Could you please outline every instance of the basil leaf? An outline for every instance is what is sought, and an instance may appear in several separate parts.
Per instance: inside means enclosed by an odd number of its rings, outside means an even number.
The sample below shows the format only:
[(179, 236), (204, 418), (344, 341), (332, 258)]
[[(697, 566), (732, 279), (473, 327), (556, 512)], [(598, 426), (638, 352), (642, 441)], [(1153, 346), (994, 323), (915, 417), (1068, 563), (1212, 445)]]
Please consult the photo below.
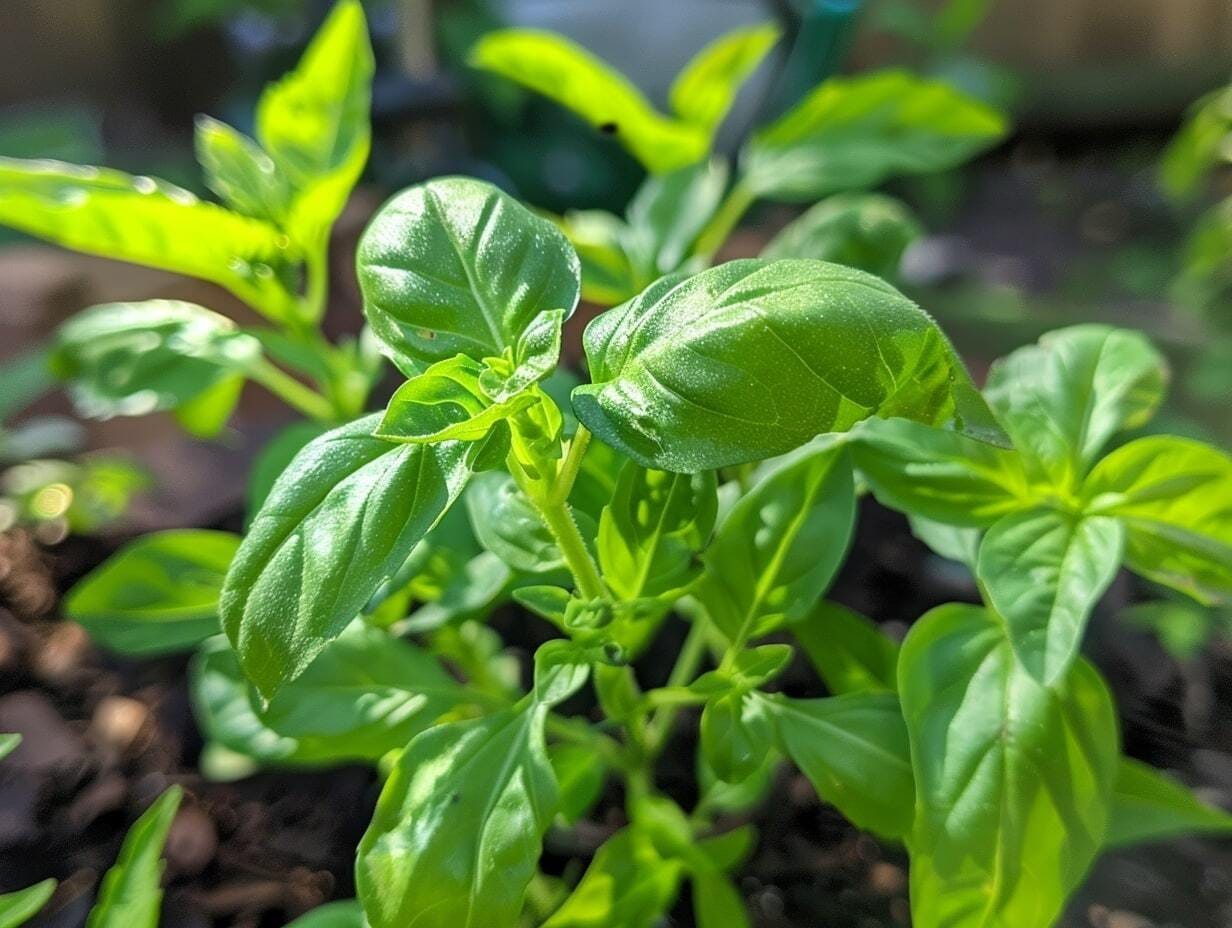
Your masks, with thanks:
[(954, 525), (987, 527), (1000, 517), (1030, 504), (1031, 496), (1020, 456), (1015, 452), (971, 439), (961, 434), (902, 419), (869, 418), (853, 429), (852, 455), (857, 468), (883, 506)]
[(1130, 758), (1122, 758), (1118, 768), (1105, 847), (1115, 848), (1138, 843), (1161, 840), (1198, 832), (1232, 833), (1232, 815), (1202, 802), (1184, 785), (1149, 766)]
[(674, 80), (669, 91), (669, 105), (680, 118), (714, 132), (727, 114), (740, 88), (779, 40), (781, 32), (775, 24), (766, 23), (737, 28), (719, 37), (696, 54)]
[(706, 761), (718, 778), (728, 783), (740, 783), (756, 773), (773, 744), (773, 729), (760, 701), (750, 693), (739, 689), (709, 699), (702, 711), (700, 726), (700, 746)]
[(1050, 928), (1071, 891), (1081, 881), (1103, 842), (1119, 754), (1116, 715), (1108, 690), (1091, 666), (1079, 661), (1054, 688), (1042, 687), (1017, 663), (1001, 623), (982, 608), (953, 604), (932, 610), (913, 627), (904, 643), (899, 666), (899, 692), (910, 741), (917, 796), (915, 824), (910, 841), (913, 920), (922, 925), (1006, 924), (1021, 928)]
[(467, 61), (474, 67), (493, 72), (541, 94), (566, 107), (598, 129), (615, 135), (622, 145), (651, 172), (660, 173), (690, 165), (704, 158), (709, 148), (711, 133), (701, 126), (667, 117), (657, 111), (633, 84), (614, 69), (573, 42), (555, 34), (529, 29), (504, 29), (488, 32), (472, 47)]
[(639, 287), (620, 298), (626, 299), (664, 274), (675, 272), (684, 266), (697, 240), (718, 209), (725, 193), (729, 172), (726, 163), (718, 159), (709, 159), (667, 174), (650, 176), (643, 182), (626, 209), (627, 227), (624, 237), (624, 247), (637, 273)]
[(279, 477), (295, 457), (308, 443), (322, 435), (327, 429), (322, 425), (308, 420), (289, 424), (267, 442), (254, 459), (250, 470), (246, 496), (246, 517), (249, 523), (256, 515)]
[(237, 371), (242, 371), (260, 359), (260, 344), (225, 318), (197, 305), (173, 300), (152, 300), (134, 303), (114, 303), (95, 306), (73, 317), (58, 330), (50, 365), (59, 376), (70, 381), (70, 391), (76, 407), (84, 415), (101, 418), (117, 415), (142, 415), (183, 405)]
[(692, 874), (692, 896), (697, 928), (748, 928), (751, 924), (743, 898), (730, 879), (721, 873), (713, 871), (699, 871)]
[(203, 169), (207, 186), (232, 209), (241, 214), (284, 226), (291, 197), (290, 185), (273, 160), (256, 142), (224, 123), (206, 116), (197, 116), (194, 137), (196, 156)]
[(880, 194), (846, 194), (830, 197), (816, 204), (781, 230), (760, 253), (763, 259), (804, 258), (822, 260), (853, 267), (884, 278), (895, 278), (898, 274), (902, 257), (908, 246), (924, 236), (923, 228), (907, 206), (900, 201)]
[(75, 250), (198, 277), (219, 284), (271, 319), (284, 321), (294, 317), (296, 300), (289, 282), (298, 256), (277, 227), (200, 201), (186, 190), (153, 178), (132, 176), (117, 171), (53, 162), (0, 158), (0, 222), (29, 234)]
[(560, 792), (560, 815), (567, 824), (574, 824), (584, 818), (598, 801), (607, 780), (608, 768), (603, 756), (586, 746), (575, 744), (556, 744), (549, 746), (549, 758)]
[(1097, 464), (1082, 489), (1091, 510), (1120, 520), (1126, 526), (1126, 557), (1129, 568), (1155, 581), (1176, 588), (1206, 604), (1232, 599), (1232, 458), (1212, 446), (1181, 438), (1156, 436), (1135, 440), (1111, 453)]
[(170, 530), (146, 535), (126, 545), (75, 585), (67, 596), (64, 605), (67, 616), (85, 627), (95, 641), (107, 649), (128, 655), (148, 656), (188, 649), (220, 631), (217, 607), (224, 578), (240, 544), (240, 538), (230, 533), (202, 530)]
[(1037, 345), (1021, 348), (992, 365), (984, 394), (1017, 447), (1023, 452), (1036, 479), (1045, 479), (1060, 487), (1074, 491), (1105, 444), (1117, 432), (1145, 424), (1162, 400), (1168, 376), (1166, 363), (1145, 337), (1137, 332), (1093, 324), (1075, 326), (1047, 333)]
[(482, 545), (515, 570), (535, 574), (547, 574), (564, 569), (565, 563), (554, 539), (530, 501), (517, 487), (511, 476), (505, 473), (493, 472), (479, 475), (473, 480), (464, 498), (473, 530)]
[(163, 893), (160, 885), (164, 868), (161, 857), (166, 839), (182, 797), (182, 790), (176, 785), (168, 789), (139, 817), (126, 836), (116, 863), (108, 870), (101, 884), (98, 897), (87, 919), (86, 928), (157, 928)]
[(408, 642), (358, 621), (343, 634), (331, 642), (298, 678), (283, 687), (259, 714), (265, 725), (279, 734), (296, 739), (302, 748), (314, 753), (329, 753), (334, 756), (378, 760), (391, 750), (401, 749), (408, 741), (466, 699), (463, 689), (433, 657)]
[(245, 378), (239, 374), (227, 374), (202, 392), (182, 403), (173, 413), (175, 419), (186, 432), (196, 438), (213, 439), (223, 432), (239, 401), (243, 389)]
[(9, 893), (0, 894), (0, 928), (17, 928), (32, 919), (45, 905), (56, 889), (57, 881), (53, 879), (47, 879), (24, 889)]
[(578, 254), (582, 281), (582, 298), (602, 306), (611, 306), (628, 300), (652, 281), (642, 279), (643, 270), (634, 266), (634, 259), (625, 248), (630, 234), (628, 225), (619, 217), (602, 210), (570, 210), (560, 217), (558, 224)]
[(1125, 532), (1118, 520), (1100, 516), (1079, 517), (1049, 509), (1033, 509), (1001, 519), (989, 529), (980, 545), (976, 572), (987, 593), (989, 604), (1005, 619), (1012, 648), (1028, 673), (1041, 683), (1051, 684), (1063, 678), (1078, 654), (1089, 615), (1116, 575), (1125, 545)]
[(827, 79), (786, 115), (756, 133), (744, 150), (745, 181), (758, 196), (787, 201), (812, 201), (835, 192), (872, 187), (893, 176), (935, 172), (955, 167), (999, 141), (1006, 133), (1005, 119), (995, 110), (941, 82), (919, 78), (900, 71), (885, 71), (863, 76)]
[(810, 781), (822, 799), (834, 805), (857, 826), (887, 838), (900, 838), (911, 832), (914, 815), (914, 786), (907, 735), (897, 697), (890, 693), (855, 693), (820, 699), (790, 699), (782, 696), (760, 697), (785, 752)]
[(825, 591), (844, 558), (851, 535), (856, 508), (849, 455), (841, 448), (823, 446), (805, 448), (779, 463), (736, 505), (723, 521), (704, 556), (706, 571), (697, 595), (706, 604), (716, 625), (732, 640), (759, 637), (784, 622), (797, 621), (810, 611)]
[(943, 335), (926, 314), (891, 287), (864, 273), (820, 262), (740, 260), (685, 278), (664, 278), (632, 301), (601, 315), (587, 327), (584, 340), (593, 383), (575, 388), (571, 399), (578, 418), (598, 437), (646, 467), (685, 472), (707, 470), (784, 454), (824, 432), (843, 431), (871, 415), (900, 416), (931, 424), (955, 424), (961, 429), (995, 437), (991, 417)]
[(621, 470), (613, 497), (600, 516), (597, 543), (600, 567), (609, 588), (623, 600), (676, 595), (701, 572), (697, 556), (709, 541), (717, 511), (717, 484), (712, 471), (694, 475), (683, 475), (651, 470), (628, 461)]
[(14, 751), (20, 745), (22, 738), (21, 734), (4, 733), (0, 735), (0, 760), (2, 760)]
[(828, 689), (834, 695), (871, 691), (895, 691), (898, 646), (869, 619), (841, 605), (824, 601), (819, 603), (804, 617), (790, 624), (789, 629), (806, 654)]
[(561, 309), (566, 319), (576, 307), (580, 288), (580, 267), (575, 253), (557, 227), (489, 184), (465, 178), (443, 178), (408, 189), (388, 202), (370, 223), (359, 244), (357, 264), (367, 320), (394, 362), (409, 376), (422, 371), (430, 364), (464, 354), (478, 361), (512, 350), (540, 313)]
[(366, 604), (383, 581), (397, 571), (409, 553), (451, 506), (469, 478), (462, 444), (395, 445), (370, 436), (378, 416), (373, 414), (326, 433), (308, 444), (279, 477), (236, 554), (221, 595), (222, 626), (235, 647), (245, 673), (266, 699), (303, 671), (330, 640), (338, 636)]
[(343, 900), (317, 907), (289, 924), (286, 928), (367, 928), (362, 908), (356, 900)]
[(653, 928), (672, 905), (683, 875), (683, 865), (679, 860), (663, 857), (644, 830), (631, 826), (618, 831), (599, 848), (578, 885), (557, 911), (543, 924), (546, 928)]

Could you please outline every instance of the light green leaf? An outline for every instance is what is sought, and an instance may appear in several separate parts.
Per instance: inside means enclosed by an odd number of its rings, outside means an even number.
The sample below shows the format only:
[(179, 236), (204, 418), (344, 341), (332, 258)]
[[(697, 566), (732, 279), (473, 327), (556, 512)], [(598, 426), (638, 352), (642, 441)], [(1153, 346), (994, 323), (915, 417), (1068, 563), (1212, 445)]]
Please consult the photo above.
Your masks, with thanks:
[(773, 726), (763, 707), (762, 701), (750, 692), (738, 689), (710, 698), (702, 711), (700, 726), (700, 746), (706, 761), (720, 780), (729, 783), (741, 783), (757, 772), (774, 743)]
[(87, 919), (86, 928), (157, 928), (163, 893), (160, 885), (164, 867), (161, 857), (166, 839), (182, 797), (182, 790), (177, 786), (172, 786), (164, 792), (134, 824), (126, 836), (116, 863), (108, 870), (101, 884), (98, 897)]
[(293, 268), (300, 258), (278, 227), (202, 202), (186, 190), (152, 178), (131, 176), (117, 171), (52, 162), (0, 158), (0, 223), (75, 250), (212, 280), (272, 319), (285, 320), (294, 317)]
[(1160, 163), (1160, 181), (1165, 191), (1178, 203), (1185, 203), (1193, 199), (1200, 190), (1203, 183), (1219, 165), (1228, 161), (1228, 139), (1232, 137), (1232, 88), (1223, 88), (1198, 100), (1191, 108), (1186, 122), (1165, 151)]
[(603, 306), (613, 306), (633, 297), (650, 282), (642, 279), (640, 270), (633, 265), (633, 257), (625, 250), (630, 233), (628, 225), (619, 217), (603, 210), (570, 210), (558, 219), (558, 224), (578, 254), (582, 281), (582, 297), (588, 301)]
[(908, 519), (912, 534), (936, 554), (965, 566), (974, 575), (978, 556), (978, 550), (982, 537), (982, 530), (975, 528), (954, 526), (919, 516), (910, 515)]
[(990, 606), (1005, 619), (1011, 644), (1024, 669), (1039, 682), (1050, 685), (1062, 679), (1077, 656), (1089, 615), (1114, 578), (1125, 550), (1124, 529), (1116, 519), (1099, 516), (1077, 516), (1050, 509), (1034, 509), (1005, 517), (990, 528), (980, 544), (976, 572), (985, 589)]
[(819, 603), (805, 616), (789, 625), (790, 632), (803, 649), (829, 691), (836, 696), (858, 692), (896, 690), (897, 645), (869, 619), (839, 604), (824, 601)]
[(824, 593), (845, 556), (853, 527), (855, 501), (849, 455), (841, 448), (816, 446), (805, 448), (776, 465), (725, 517), (705, 555), (706, 572), (698, 593), (718, 627), (732, 640), (743, 640), (764, 634), (782, 623), (797, 621), (809, 612)]
[(581, 47), (557, 34), (527, 29), (504, 29), (487, 33), (471, 49), (468, 60), (472, 66), (499, 74), (545, 96), (576, 113), (599, 130), (614, 135), (650, 172), (661, 173), (690, 165), (706, 157), (712, 134), (704, 127), (669, 118), (658, 112), (629, 80)]
[(24, 889), (0, 895), (0, 928), (17, 928), (32, 919), (45, 905), (56, 889), (57, 881), (53, 879), (47, 879)]
[(1111, 453), (1096, 465), (1083, 488), (1090, 510), (1119, 519), (1127, 529), (1126, 559), (1129, 567), (1151, 579), (1182, 591), (1202, 602), (1211, 603), (1232, 600), (1232, 458), (1212, 446), (1183, 438), (1155, 436), (1136, 440)]
[(287, 179), (275, 164), (272, 158), (251, 139), (224, 123), (206, 116), (197, 116), (194, 138), (197, 158), (203, 169), (207, 186), (228, 206), (240, 214), (284, 226), (291, 197), (291, 189)]
[(560, 815), (568, 824), (573, 824), (585, 817), (599, 799), (608, 775), (608, 766), (603, 756), (588, 746), (570, 743), (549, 745), (549, 757), (560, 792)]
[(335, 756), (377, 760), (390, 751), (398, 749), (466, 699), (462, 688), (430, 655), (410, 643), (362, 622), (357, 622), (327, 646), (299, 677), (282, 687), (259, 714), (265, 724), (280, 735), (293, 738), (308, 752)]
[(343, 900), (317, 907), (289, 924), (285, 928), (367, 928), (362, 908), (357, 900)]
[(246, 674), (266, 699), (305, 669), (328, 641), (339, 635), (458, 497), (469, 476), (462, 444), (396, 445), (371, 437), (378, 415), (371, 415), (326, 433), (303, 448), (275, 483), (236, 555), (221, 595), (222, 626), (235, 647)]
[(644, 831), (634, 826), (623, 829), (611, 837), (599, 848), (578, 885), (562, 905), (544, 924), (543, 928), (653, 928), (675, 899), (683, 873), (682, 862), (661, 855)]
[(775, 24), (765, 23), (735, 29), (713, 41), (694, 56), (674, 80), (669, 92), (669, 102), (672, 109), (680, 118), (703, 127), (712, 134), (727, 114), (739, 90), (780, 38), (781, 32)]
[(1129, 758), (1122, 758), (1118, 768), (1105, 846), (1114, 848), (1138, 843), (1168, 839), (1192, 833), (1232, 834), (1232, 815), (1202, 802), (1184, 785), (1148, 765)]
[(152, 300), (143, 302), (102, 304), (78, 314), (59, 328), (50, 364), (57, 375), (69, 381), (74, 403), (83, 415), (102, 418), (118, 415), (140, 415), (181, 406), (237, 372), (241, 372), (257, 362), (261, 353), (260, 344), (224, 317), (196, 305), (174, 300)]
[(65, 615), (84, 626), (95, 641), (110, 650), (128, 655), (148, 656), (188, 649), (220, 631), (218, 604), (224, 578), (240, 544), (240, 538), (230, 533), (204, 530), (171, 530), (149, 534), (129, 543), (76, 584), (65, 599)]
[(245, 381), (244, 375), (236, 373), (226, 375), (202, 392), (182, 403), (173, 413), (176, 420), (189, 435), (206, 440), (215, 438), (223, 432), (239, 401)]
[(14, 751), (20, 745), (22, 738), (21, 734), (9, 733), (0, 734), (0, 760), (2, 760)]
[(754, 134), (744, 152), (745, 181), (759, 196), (788, 201), (810, 201), (838, 192), (872, 187), (894, 176), (935, 172), (954, 168), (998, 142), (1007, 131), (1003, 115), (940, 81), (923, 79), (900, 71), (885, 71), (862, 76), (829, 78), (782, 118)]
[(474, 531), (481, 544), (515, 570), (527, 573), (542, 574), (563, 570), (565, 562), (554, 539), (531, 502), (517, 487), (512, 478), (507, 473), (493, 472), (479, 475), (472, 481), (464, 498)]
[(637, 288), (620, 299), (627, 299), (663, 275), (674, 272), (685, 266), (700, 235), (718, 209), (726, 191), (729, 169), (723, 160), (712, 158), (667, 174), (647, 177), (626, 209), (627, 227), (622, 241), (636, 274)]
[(709, 541), (717, 511), (717, 486), (713, 472), (685, 475), (649, 470), (629, 461), (621, 470), (613, 497), (600, 516), (597, 543), (600, 566), (609, 588), (623, 600), (673, 595), (684, 589), (701, 571), (697, 556)]
[[(421, 606), (408, 619), (407, 630), (417, 632), (434, 631), (450, 624), (459, 624), (469, 620), (483, 620), (499, 605), (507, 600), (517, 578), (505, 562), (496, 555), (485, 551), (468, 560), (448, 581), (437, 597)], [(422, 582), (418, 580), (413, 586), (420, 586)]]
[(692, 473), (775, 456), (799, 447), (820, 433), (846, 430), (869, 415), (898, 416), (938, 425), (947, 424), (994, 439), (998, 430), (947, 341), (925, 313), (891, 287), (861, 272), (821, 262), (738, 260), (684, 279), (667, 277), (630, 302), (602, 314), (587, 327), (584, 338), (593, 383), (576, 388), (571, 399), (577, 416), (596, 436), (647, 467)]
[(807, 777), (823, 800), (831, 803), (859, 827), (892, 839), (910, 834), (913, 820), (914, 787), (908, 742), (897, 697), (891, 693), (855, 692), (844, 695), (818, 699), (791, 699), (781, 696), (759, 697), (786, 754)]
[(1053, 331), (1042, 337), (1037, 345), (1021, 348), (992, 365), (984, 393), (1004, 427), (1024, 455), (1033, 479), (1044, 479), (1065, 490), (1074, 492), (1089, 468), (1113, 434), (1147, 423), (1164, 396), (1168, 375), (1167, 364), (1142, 333), (1090, 323)]
[(560, 309), (566, 319), (575, 309), (580, 289), (580, 268), (576, 254), (553, 223), (530, 212), (517, 201), (487, 183), (465, 178), (443, 178), (413, 187), (394, 197), (372, 220), (360, 241), (357, 264), (366, 317), (396, 364), (411, 376), (431, 364), (463, 353), (478, 361), (514, 348), (539, 314)]
[(886, 278), (898, 276), (901, 259), (908, 246), (924, 235), (923, 227), (902, 201), (879, 194), (844, 194), (822, 200), (781, 230), (760, 253), (766, 259), (806, 258), (827, 261), (852, 267)]
[(1081, 661), (1053, 688), (1042, 687), (1016, 661), (1002, 625), (982, 608), (947, 604), (927, 614), (910, 630), (899, 663), (899, 692), (910, 741), (917, 799), (915, 825), (910, 841), (913, 921), (938, 928), (1051, 928), (1071, 891), (1078, 885), (1103, 843), (1119, 753), (1115, 710), (1106, 687), (1091, 667)]
[(743, 898), (730, 879), (721, 873), (713, 871), (701, 871), (692, 874), (692, 896), (697, 928), (748, 928), (751, 924)]

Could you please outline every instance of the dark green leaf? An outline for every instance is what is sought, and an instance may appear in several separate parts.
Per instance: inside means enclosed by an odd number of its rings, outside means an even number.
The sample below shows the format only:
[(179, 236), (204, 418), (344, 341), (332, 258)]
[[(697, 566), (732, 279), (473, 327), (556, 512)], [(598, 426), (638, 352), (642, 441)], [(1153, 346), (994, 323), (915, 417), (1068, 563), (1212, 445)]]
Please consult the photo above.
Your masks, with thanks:
[(762, 251), (761, 256), (766, 259), (804, 258), (828, 261), (860, 269), (881, 277), (892, 278), (897, 276), (902, 256), (909, 245), (924, 235), (924, 229), (902, 201), (878, 194), (846, 194), (828, 198), (818, 203), (780, 231)]
[(790, 624), (789, 630), (805, 652), (830, 692), (835, 695), (859, 692), (896, 689), (897, 645), (870, 620), (847, 608), (827, 601), (819, 602), (804, 618)]
[(297, 454), (310, 442), (324, 433), (326, 427), (314, 422), (304, 421), (290, 424), (281, 430), (263, 446), (251, 466), (246, 498), (246, 513), (249, 523), (254, 518), (268, 496), (275, 483)]
[(103, 878), (97, 899), (86, 922), (86, 928), (157, 928), (163, 893), (161, 887), (164, 864), (161, 858), (166, 839), (182, 797), (182, 790), (177, 786), (172, 786), (164, 792), (134, 824), (126, 836), (117, 860)]
[(1122, 758), (1118, 768), (1105, 847), (1118, 847), (1144, 842), (1163, 840), (1193, 833), (1232, 834), (1232, 815), (1202, 802), (1184, 785), (1147, 765), (1129, 758)]

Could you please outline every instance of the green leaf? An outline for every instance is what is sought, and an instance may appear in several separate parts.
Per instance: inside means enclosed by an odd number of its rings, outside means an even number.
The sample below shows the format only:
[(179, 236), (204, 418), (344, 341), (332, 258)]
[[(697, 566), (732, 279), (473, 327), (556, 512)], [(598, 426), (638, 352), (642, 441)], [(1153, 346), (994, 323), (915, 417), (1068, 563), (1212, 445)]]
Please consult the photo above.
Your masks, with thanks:
[(886, 278), (898, 276), (901, 259), (908, 246), (924, 235), (923, 227), (902, 201), (879, 194), (846, 194), (830, 197), (818, 203), (781, 230), (760, 253), (763, 259), (807, 258), (827, 261), (852, 267)]
[(627, 227), (624, 231), (623, 245), (636, 274), (637, 288), (620, 298), (627, 299), (663, 275), (674, 272), (685, 266), (699, 237), (720, 206), (727, 187), (729, 171), (725, 161), (713, 158), (666, 174), (648, 177), (631, 200), (626, 211)]
[(578, 254), (582, 281), (581, 290), (583, 299), (602, 306), (611, 306), (625, 301), (634, 296), (651, 281), (642, 280), (640, 269), (636, 268), (626, 246), (630, 233), (629, 227), (621, 218), (603, 210), (572, 210), (565, 213), (558, 221), (560, 227)]
[(111, 170), (52, 162), (0, 158), (0, 223), (75, 250), (202, 278), (219, 284), (267, 316), (279, 321), (294, 317), (293, 268), (299, 257), (278, 227), (202, 202), (182, 188), (148, 177), (136, 177)]
[(600, 568), (610, 589), (623, 600), (675, 595), (689, 585), (700, 572), (699, 554), (709, 541), (717, 511), (717, 486), (713, 471), (689, 476), (648, 469), (630, 461), (621, 469), (613, 497), (600, 516), (597, 541)]
[(565, 562), (554, 539), (531, 502), (518, 488), (507, 473), (493, 472), (479, 475), (472, 481), (464, 498), (474, 531), (481, 544), (515, 570), (533, 574), (545, 574), (563, 570)]
[(574, 312), (580, 289), (580, 267), (575, 253), (557, 227), (489, 184), (465, 178), (443, 178), (408, 189), (388, 202), (370, 223), (359, 244), (357, 267), (368, 321), (395, 363), (409, 376), (424, 370), (429, 365), (464, 353), (478, 362), (513, 348), (540, 314), (561, 309), (565, 319)]
[(53, 879), (47, 879), (24, 889), (0, 895), (0, 928), (17, 928), (32, 919), (45, 905), (56, 889), (57, 881)]
[(118, 415), (140, 415), (181, 406), (237, 372), (245, 370), (260, 358), (260, 344), (224, 317), (196, 305), (174, 300), (152, 300), (143, 302), (102, 304), (78, 314), (59, 328), (50, 364), (57, 375), (69, 381), (74, 404), (83, 415), (102, 418)]
[(194, 138), (197, 158), (203, 169), (207, 186), (230, 208), (241, 214), (280, 225), (285, 223), (291, 196), (290, 185), (271, 157), (251, 139), (224, 123), (206, 116), (197, 116)]
[(895, 690), (898, 646), (869, 619), (841, 605), (825, 601), (819, 603), (804, 617), (790, 624), (789, 630), (803, 649), (829, 691), (836, 696), (857, 692)]
[(683, 875), (683, 867), (680, 861), (662, 856), (643, 829), (632, 826), (617, 832), (599, 848), (578, 885), (562, 905), (544, 924), (543, 928), (653, 928), (672, 905)]
[(157, 928), (163, 893), (160, 885), (164, 867), (161, 857), (166, 839), (182, 797), (181, 787), (171, 786), (139, 817), (126, 836), (117, 861), (103, 878), (98, 897), (87, 919), (86, 928)]
[(22, 738), (21, 734), (8, 733), (0, 734), (0, 760), (2, 760), (14, 751), (20, 745)]
[(228, 374), (202, 392), (182, 403), (173, 413), (176, 420), (189, 435), (206, 440), (215, 438), (223, 432), (240, 399), (245, 380), (242, 374)]
[(758, 698), (775, 728), (784, 751), (813, 785), (821, 798), (837, 807), (853, 824), (887, 838), (901, 838), (912, 831), (914, 788), (908, 740), (897, 697), (893, 693), (855, 692), (839, 696), (817, 699), (791, 699), (780, 696)]
[(1074, 492), (1109, 439), (1118, 432), (1147, 423), (1162, 400), (1169, 374), (1163, 359), (1142, 333), (1091, 324), (1056, 330), (1043, 336), (1037, 345), (1021, 348), (992, 365), (984, 394), (1025, 458), (1033, 477)]
[(765, 23), (735, 29), (713, 41), (696, 54), (674, 80), (669, 92), (669, 102), (672, 109), (680, 118), (714, 132), (727, 114), (740, 88), (779, 40), (781, 32), (775, 24)]
[(343, 900), (317, 907), (289, 924), (286, 928), (367, 928), (362, 908), (357, 900)]
[(764, 709), (763, 702), (750, 692), (738, 689), (709, 699), (702, 712), (700, 726), (700, 745), (706, 761), (718, 778), (728, 783), (741, 783), (757, 772), (774, 743), (773, 726)]
[(976, 573), (985, 589), (990, 606), (1005, 619), (1012, 648), (1027, 672), (1039, 682), (1050, 685), (1062, 679), (1078, 655), (1088, 618), (1119, 569), (1125, 545), (1125, 531), (1117, 520), (1101, 516), (1076, 516), (1050, 509), (1034, 509), (1004, 517), (990, 528), (980, 544)]
[(378, 760), (391, 750), (401, 749), (408, 741), (465, 700), (464, 690), (433, 657), (408, 642), (358, 621), (328, 645), (300, 676), (283, 687), (259, 714), (265, 724), (279, 734), (296, 739), (302, 748), (314, 753)]
[(1200, 99), (1191, 108), (1187, 121), (1168, 146), (1160, 163), (1160, 181), (1165, 191), (1176, 201), (1183, 204), (1193, 199), (1200, 190), (1202, 184), (1218, 166), (1228, 160), (1228, 140), (1232, 135), (1232, 88), (1223, 88)]
[(224, 532), (201, 530), (171, 530), (149, 534), (129, 543), (76, 584), (65, 599), (65, 615), (84, 626), (95, 641), (110, 650), (128, 655), (145, 656), (185, 650), (220, 632), (218, 605), (224, 578), (240, 544), (240, 537)]
[(1130, 758), (1122, 758), (1118, 768), (1105, 847), (1116, 847), (1177, 837), (1192, 833), (1226, 834), (1232, 832), (1232, 815), (1202, 802), (1184, 785), (1149, 766)]
[(871, 418), (860, 423), (853, 431), (852, 454), (856, 467), (883, 506), (953, 525), (986, 527), (1002, 516), (1030, 505), (1031, 494), (1019, 454), (949, 431), (906, 420)]
[(844, 559), (851, 535), (856, 507), (849, 456), (843, 449), (823, 445), (805, 448), (775, 465), (757, 485), (738, 502), (723, 521), (705, 555), (706, 572), (698, 593), (718, 627), (733, 641), (757, 637), (785, 622), (797, 621), (809, 612), (825, 591)]
[(899, 689), (910, 742), (917, 797), (915, 824), (910, 841), (913, 920), (917, 924), (949, 928), (980, 925), (1008, 928), (1050, 928), (1103, 844), (1119, 753), (1116, 716), (1108, 690), (1091, 666), (1080, 662), (1053, 688), (1042, 687), (1016, 661), (1002, 625), (979, 607), (952, 604), (933, 610), (914, 625), (903, 646), (899, 667)]
[(945, 337), (925, 313), (891, 287), (861, 272), (821, 262), (740, 260), (716, 267), (686, 279), (664, 278), (632, 301), (602, 314), (587, 327), (584, 338), (593, 383), (575, 388), (571, 399), (577, 416), (595, 435), (644, 466), (680, 472), (696, 472), (775, 456), (799, 447), (820, 433), (846, 430), (869, 415), (898, 416), (937, 425), (952, 424), (979, 437), (996, 438), (996, 427)]
[(468, 60), (471, 65), (503, 76), (547, 97), (569, 109), (601, 131), (612, 134), (651, 172), (662, 173), (690, 165), (706, 157), (712, 133), (704, 127), (666, 117), (655, 109), (629, 80), (586, 50), (559, 35), (530, 29), (502, 29), (487, 33), (471, 49)]
[(574, 824), (585, 817), (599, 799), (608, 777), (608, 766), (602, 755), (585, 745), (566, 743), (550, 745), (549, 757), (560, 792), (560, 815), (568, 824)]
[(992, 146), (1006, 134), (1006, 123), (1001, 113), (941, 82), (924, 79), (899, 71), (884, 71), (868, 75), (826, 80), (786, 115), (754, 134), (744, 152), (745, 181), (759, 196), (788, 201), (811, 201), (836, 192), (870, 188), (894, 176), (935, 172), (953, 168)]
[(730, 879), (721, 873), (712, 871), (703, 871), (692, 874), (692, 896), (697, 928), (748, 928), (751, 924), (743, 898)]
[(1119, 519), (1126, 527), (1126, 558), (1129, 568), (1153, 580), (1175, 588), (1206, 604), (1232, 600), (1232, 458), (1212, 446), (1182, 438), (1157, 436), (1135, 440), (1111, 453), (1096, 465), (1083, 488), (1090, 510)]
[(374, 62), (362, 6), (358, 0), (339, 0), (294, 71), (264, 90), (257, 107), (256, 132), (259, 143), (289, 181), (295, 193), (286, 224), (299, 239), (309, 241), (325, 236), (366, 164), (370, 143), (369, 113)]
[(250, 468), (246, 497), (246, 515), (249, 522), (255, 517), (279, 477), (295, 457), (308, 443), (322, 435), (326, 429), (323, 425), (308, 421), (293, 423), (285, 427), (266, 443), (258, 453)]
[(280, 686), (302, 673), (329, 640), (338, 636), (366, 604), (383, 581), (397, 571), (411, 551), (458, 498), (469, 476), (462, 444), (396, 445), (371, 437), (378, 415), (371, 415), (326, 433), (308, 444), (280, 476), (251, 525), (228, 574), (221, 598), (222, 625), (237, 651), (244, 671), (265, 698), (273, 696)]
[(979, 528), (959, 527), (914, 515), (908, 517), (912, 534), (938, 555), (961, 564), (974, 574), (978, 557), (978, 550), (982, 537), (982, 532)]

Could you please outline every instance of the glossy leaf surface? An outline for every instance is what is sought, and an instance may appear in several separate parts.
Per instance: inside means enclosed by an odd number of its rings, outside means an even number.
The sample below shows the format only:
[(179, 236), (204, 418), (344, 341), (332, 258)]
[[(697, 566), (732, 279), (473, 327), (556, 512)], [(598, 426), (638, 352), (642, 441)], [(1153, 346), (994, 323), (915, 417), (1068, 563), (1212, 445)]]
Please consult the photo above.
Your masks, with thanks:
[(908, 246), (924, 235), (924, 229), (905, 204), (893, 198), (878, 194), (845, 194), (826, 198), (782, 229), (762, 251), (761, 257), (774, 260), (792, 258), (816, 259), (849, 266), (886, 278), (897, 277), (902, 257)]

